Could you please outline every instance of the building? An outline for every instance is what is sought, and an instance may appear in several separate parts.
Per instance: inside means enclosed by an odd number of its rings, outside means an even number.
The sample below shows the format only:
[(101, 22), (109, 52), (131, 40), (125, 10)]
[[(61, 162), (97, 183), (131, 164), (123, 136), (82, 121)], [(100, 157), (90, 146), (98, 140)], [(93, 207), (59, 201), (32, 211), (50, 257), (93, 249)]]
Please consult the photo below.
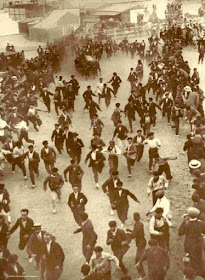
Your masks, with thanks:
[(151, 0), (144, 0), (146, 1), (138, 0), (140, 1), (125, 2), (121, 2), (109, 4), (97, 9), (96, 11), (92, 13), (92, 15), (100, 18), (100, 20), (108, 20), (112, 18), (114, 21), (118, 21), (128, 23), (132, 23), (137, 21), (137, 14), (139, 13), (143, 13), (145, 9), (150, 1)]
[(45, 18), (37, 24), (31, 27), (30, 32), (30, 36), (31, 40), (42, 42), (47, 42), (47, 41), (51, 42), (57, 39), (63, 38), (65, 36), (69, 35), (74, 31), (80, 26), (80, 13), (79, 9), (66, 9), (62, 10), (55, 10)]

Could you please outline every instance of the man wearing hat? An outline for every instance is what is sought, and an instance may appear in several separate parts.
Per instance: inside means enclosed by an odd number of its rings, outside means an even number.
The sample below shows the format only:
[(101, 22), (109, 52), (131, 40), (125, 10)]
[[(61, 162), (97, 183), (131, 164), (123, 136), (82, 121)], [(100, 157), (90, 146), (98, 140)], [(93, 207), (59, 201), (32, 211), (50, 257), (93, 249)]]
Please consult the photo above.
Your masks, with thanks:
[(158, 247), (158, 243), (155, 239), (151, 239), (148, 243), (150, 247), (151, 248), (147, 248), (140, 259), (139, 263), (137, 264), (137, 268), (139, 273), (142, 277), (137, 280), (140, 280), (147, 279), (146, 276), (143, 265), (143, 261), (147, 261), (148, 265), (148, 279), (153, 280), (164, 280), (166, 276), (166, 274), (170, 266), (170, 259), (168, 254), (167, 251), (162, 248)]
[(72, 116), (72, 112), (74, 111), (75, 93), (72, 89), (72, 84), (70, 84), (68, 83), (63, 91), (63, 103), (66, 109), (67, 109), (71, 116)]
[(136, 147), (136, 161), (139, 162), (140, 162), (141, 159), (143, 155), (144, 150), (144, 146), (143, 143), (145, 139), (145, 137), (146, 136), (142, 135), (142, 131), (140, 128), (138, 131), (137, 129), (137, 134), (133, 139), (133, 143)]
[(60, 203), (61, 201), (61, 189), (64, 183), (63, 177), (62, 176), (58, 174), (58, 169), (56, 168), (54, 168), (50, 171), (52, 171), (51, 175), (50, 175), (45, 179), (43, 184), (44, 190), (45, 192), (47, 189), (47, 183), (49, 186), (49, 188), (51, 192), (51, 198), (53, 210), (54, 215), (56, 212), (56, 205), (57, 197)]
[(36, 270), (37, 272), (40, 268), (41, 276), (41, 280), (43, 280), (44, 276), (45, 268), (44, 259), (43, 261), (43, 256), (44, 250), (43, 252), (44, 246), (44, 236), (46, 232), (42, 230), (41, 229), (41, 224), (38, 223), (34, 224), (34, 231), (30, 236), (27, 245), (26, 250), (28, 254), (29, 258), (29, 262), (30, 264), (33, 260), (34, 257), (36, 264)]
[(117, 184), (117, 190), (116, 188), (114, 192), (114, 196), (113, 200), (114, 200), (113, 204), (113, 208), (117, 210), (117, 213), (118, 217), (122, 223), (121, 226), (122, 227), (123, 227), (127, 219), (128, 212), (129, 208), (129, 205), (128, 196), (132, 198), (135, 202), (140, 203), (136, 196), (127, 189), (123, 188), (123, 183), (120, 181), (118, 181)]
[(200, 212), (197, 208), (193, 207), (189, 207), (187, 210), (188, 215), (184, 215), (184, 219), (178, 231), (178, 235), (181, 236), (185, 235), (184, 248), (185, 253), (187, 253), (190, 259), (191, 264), (193, 268), (197, 271), (201, 269), (202, 267), (202, 259), (203, 245), (203, 241), (202, 234), (205, 234), (205, 222), (203, 221), (198, 220), (198, 215), (199, 217)]
[(71, 74), (71, 81), (70, 79), (69, 84), (73, 85), (72, 86), (72, 90), (74, 91), (75, 95), (78, 95), (79, 87), (80, 89), (79, 83), (73, 74), (72, 76)]
[(51, 141), (54, 141), (55, 145), (56, 148), (59, 153), (59, 156), (62, 156), (63, 145), (64, 141), (64, 136), (63, 132), (64, 134), (63, 128), (62, 130), (59, 126), (59, 124), (55, 124), (55, 129), (54, 129), (51, 137)]
[(84, 174), (84, 172), (79, 164), (78, 165), (74, 159), (71, 159), (71, 163), (64, 171), (64, 177), (66, 182), (68, 182), (67, 175), (68, 172), (69, 174), (69, 182), (73, 188), (73, 186), (78, 186), (80, 191), (82, 187), (82, 178)]
[(103, 252), (103, 248), (99, 246), (96, 246), (94, 249), (94, 253), (90, 260), (90, 267), (92, 272), (97, 274), (100, 278), (100, 279), (107, 280), (111, 280), (111, 262), (114, 262), (118, 270), (119, 269), (120, 269), (119, 265), (119, 261), (117, 257), (109, 253), (107, 253)]
[(124, 256), (127, 252), (129, 248), (129, 247), (128, 243), (130, 242), (128, 237), (124, 230), (118, 228), (117, 225), (116, 221), (110, 221), (109, 224), (110, 229), (108, 230), (107, 235), (107, 242), (106, 240), (107, 245), (110, 245), (113, 252), (116, 257), (118, 258), (119, 262), (119, 266), (123, 273), (126, 274), (127, 274), (127, 269), (124, 264), (123, 262), (123, 258)]
[(36, 174), (39, 178), (39, 167), (40, 157), (38, 153), (34, 150), (34, 146), (33, 145), (29, 145), (28, 147), (29, 151), (24, 154), (24, 157), (27, 158), (28, 158), (28, 167), (31, 181), (33, 189), (35, 186), (35, 181), (34, 174)]
[(97, 241), (98, 236), (94, 230), (93, 225), (89, 218), (88, 219), (88, 214), (84, 212), (85, 213), (81, 213), (80, 218), (81, 216), (82, 225), (81, 227), (74, 231), (74, 234), (81, 232), (82, 232), (83, 237), (82, 242), (82, 251), (84, 256), (87, 263), (89, 263), (90, 259), (93, 254), (93, 250)]
[(172, 105), (173, 107), (173, 103), (172, 99), (169, 98), (169, 93), (167, 92), (166, 91), (165, 96), (160, 102), (160, 105), (162, 109), (162, 115), (164, 118), (166, 114), (167, 116), (168, 125), (170, 125), (171, 111)]
[(124, 108), (125, 116), (128, 117), (128, 120), (130, 128), (130, 132), (133, 133), (133, 127), (132, 122), (136, 120), (135, 115), (135, 107), (133, 103), (132, 98), (131, 100), (129, 97), (128, 102), (125, 106)]
[(109, 82), (107, 83), (111, 83), (112, 86), (114, 91), (114, 97), (116, 98), (118, 90), (120, 86), (120, 84), (122, 81), (120, 77), (118, 76), (116, 72), (115, 73), (114, 71), (113, 76)]
[(49, 173), (47, 174), (51, 174), (51, 171), (53, 167), (54, 169), (54, 164), (56, 160), (56, 153), (54, 149), (52, 147), (48, 146), (48, 141), (44, 140), (46, 141), (42, 141), (44, 142), (42, 143), (44, 147), (41, 150), (41, 157), (44, 161), (45, 166), (46, 170)]
[(84, 146), (84, 145), (83, 141), (79, 138), (78, 137), (78, 133), (74, 132), (73, 134), (73, 138), (71, 139), (70, 140), (70, 154), (71, 158), (75, 160), (77, 163), (78, 164), (80, 163), (81, 159), (82, 149)]
[(94, 132), (93, 137), (91, 140), (91, 146), (94, 145), (96, 145), (100, 152), (105, 145), (106, 147), (105, 143), (100, 137), (98, 133), (95, 133)]
[(110, 177), (102, 184), (102, 189), (104, 193), (106, 193), (109, 198), (111, 207), (111, 210), (110, 215), (114, 215), (113, 208), (112, 210), (113, 206), (114, 198), (114, 192), (116, 188), (117, 190), (117, 182), (120, 181), (119, 176), (119, 172), (117, 171), (112, 171), (112, 173)]
[(58, 121), (59, 126), (63, 129), (67, 126), (67, 127), (72, 126), (72, 122), (70, 117), (66, 108), (63, 108), (62, 113), (59, 118)]
[(87, 103), (87, 107), (89, 112), (90, 118), (90, 120), (92, 120), (94, 116), (97, 112), (98, 110), (101, 111), (102, 111), (98, 104), (91, 99), (88, 99)]
[(155, 211), (155, 212), (150, 221), (149, 227), (149, 231), (152, 239), (156, 239), (159, 245), (159, 247), (161, 247), (168, 250), (169, 252), (169, 227), (172, 226), (171, 222), (165, 217), (163, 215), (163, 211), (165, 211), (161, 208), (157, 208)]
[(68, 205), (73, 213), (74, 218), (77, 223), (81, 226), (82, 226), (81, 214), (85, 212), (85, 206), (87, 202), (87, 197), (82, 193), (77, 185), (75, 185), (71, 188), (73, 188), (73, 193), (70, 194), (68, 200)]
[(94, 178), (97, 190), (99, 188), (98, 175), (98, 174), (102, 173), (102, 170), (104, 166), (105, 157), (104, 156), (98, 149), (97, 146), (94, 145), (90, 148), (92, 149), (87, 155), (84, 162), (85, 162), (85, 165), (89, 159), (89, 166), (87, 167), (91, 167), (94, 175)]

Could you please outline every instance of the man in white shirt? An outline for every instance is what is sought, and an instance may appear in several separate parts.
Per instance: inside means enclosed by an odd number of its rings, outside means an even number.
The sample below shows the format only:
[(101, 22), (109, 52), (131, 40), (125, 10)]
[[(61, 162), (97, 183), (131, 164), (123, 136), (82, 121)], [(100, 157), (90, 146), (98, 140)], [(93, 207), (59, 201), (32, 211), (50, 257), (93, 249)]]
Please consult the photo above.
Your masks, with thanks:
[(164, 190), (168, 188), (168, 182), (165, 178), (164, 176), (158, 174), (158, 172), (153, 172), (153, 177), (149, 180), (148, 185), (147, 191), (148, 195), (149, 196), (152, 191), (153, 204), (154, 206), (158, 198), (156, 194), (158, 190)]
[(102, 279), (111, 280), (111, 262), (114, 262), (117, 268), (120, 269), (119, 265), (119, 261), (117, 257), (109, 253), (107, 253), (103, 252), (103, 248), (99, 246), (96, 246), (94, 249), (94, 253), (90, 260), (90, 263), (91, 271), (98, 274), (102, 276)]
[(168, 219), (171, 218), (170, 211), (170, 203), (169, 199), (166, 198), (164, 192), (164, 190), (160, 190), (156, 192), (156, 195), (158, 198), (155, 204), (151, 210), (147, 213), (147, 215), (154, 212), (157, 208), (162, 208), (163, 210), (163, 217), (167, 217)]
[(161, 146), (161, 143), (159, 139), (154, 137), (154, 132), (150, 132), (148, 135), (148, 138), (145, 140), (143, 142), (144, 146), (146, 144), (148, 144), (149, 150), (149, 167), (150, 173), (152, 173), (154, 168), (153, 164), (153, 160), (159, 156), (158, 154), (158, 150)]
[(100, 106), (100, 101), (102, 97), (103, 99), (102, 95), (104, 82), (103, 84), (103, 78), (99, 78), (99, 82), (97, 84), (96, 88), (95, 93), (97, 93), (98, 97), (98, 103)]
[(109, 142), (109, 146), (104, 148), (102, 151), (102, 153), (106, 153), (110, 156), (108, 156), (109, 168), (110, 166), (109, 174), (111, 175), (113, 171), (117, 171), (118, 169), (118, 156), (121, 155), (121, 151), (120, 149), (116, 144), (115, 146), (115, 142), (113, 140)]
[(163, 217), (163, 210), (162, 208), (158, 208), (155, 210), (155, 214), (152, 217), (150, 221), (149, 230), (151, 237), (151, 239), (155, 239), (158, 241), (159, 247), (169, 250), (169, 227), (172, 226), (171, 222), (165, 217)]

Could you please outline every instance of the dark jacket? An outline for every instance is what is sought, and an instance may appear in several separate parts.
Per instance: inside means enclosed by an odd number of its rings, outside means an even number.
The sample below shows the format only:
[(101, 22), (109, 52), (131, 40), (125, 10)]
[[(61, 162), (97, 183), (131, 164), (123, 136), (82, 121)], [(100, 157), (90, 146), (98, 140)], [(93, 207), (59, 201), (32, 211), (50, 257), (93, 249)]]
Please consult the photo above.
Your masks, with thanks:
[(65, 257), (63, 250), (59, 244), (53, 241), (51, 241), (50, 249), (50, 253), (48, 253), (46, 244), (44, 244), (44, 252), (46, 263), (46, 267), (50, 268), (50, 269), (54, 270), (56, 266), (59, 266), (61, 269), (63, 266), (63, 265)]
[(122, 140), (125, 140), (127, 138), (128, 128), (127, 130), (126, 126), (122, 125), (120, 126), (115, 128), (113, 136), (113, 138), (117, 135), (118, 138)]
[[(101, 173), (104, 166), (105, 157), (104, 156), (101, 152), (97, 151), (96, 154), (96, 160), (94, 160), (93, 160), (91, 156), (92, 152), (91, 150), (87, 155), (85, 161), (86, 163), (89, 159), (90, 160), (89, 165), (89, 167), (93, 167), (95, 166), (98, 172)], [(99, 163), (95, 164), (96, 161)]]
[(47, 182), (49, 185), (49, 187), (51, 191), (54, 191), (62, 187), (64, 183), (64, 181), (61, 175), (57, 174), (56, 176), (49, 175), (44, 181), (43, 186), (44, 184), (44, 190), (48, 189), (47, 188)]
[(128, 241), (128, 237), (124, 230), (120, 229), (117, 228), (116, 234), (114, 236), (111, 230), (108, 230), (107, 235), (107, 242), (106, 240), (107, 245), (111, 245), (111, 248), (114, 253), (118, 251), (127, 251), (129, 249), (129, 245), (128, 244), (122, 245), (121, 243), (124, 241)]
[[(17, 273), (9, 262), (6, 270), (6, 272), (9, 276), (8, 279), (18, 280), (22, 280), (26, 278), (22, 276), (24, 272), (24, 270), (22, 266), (17, 262), (16, 261), (16, 266), (18, 271)], [(23, 277), (20, 277), (21, 276)]]
[(136, 245), (136, 246), (145, 247), (146, 245), (146, 240), (144, 234), (144, 226), (142, 222), (138, 221), (136, 221), (133, 229), (130, 233), (129, 236), (131, 239), (135, 239)]
[(42, 148), (41, 153), (41, 157), (44, 161), (45, 162), (50, 163), (54, 163), (56, 159), (56, 154), (55, 150), (51, 147), (48, 147), (48, 153), (46, 153), (45, 148)]
[(24, 154), (25, 159), (27, 157), (29, 161), (29, 166), (32, 167), (37, 167), (40, 161), (40, 158), (39, 153), (38, 153), (34, 151), (33, 153), (33, 157), (31, 160), (29, 157), (29, 151)]
[(66, 175), (67, 175), (68, 171), (69, 173), (69, 182), (72, 184), (76, 182), (77, 183), (81, 182), (81, 179), (84, 173), (81, 167), (77, 164), (73, 165), (72, 164), (68, 166), (64, 171), (64, 178), (67, 179)]
[(119, 76), (113, 76), (112, 79), (107, 83), (112, 83), (110, 84), (114, 87), (112, 88), (116, 88), (120, 87), (120, 84), (122, 81)]
[(139, 202), (139, 201), (135, 195), (128, 190), (126, 189), (122, 189), (121, 197), (118, 190), (116, 189), (114, 193), (114, 203), (116, 208), (121, 208), (128, 207), (129, 205), (128, 196), (130, 196), (134, 201)]
[(20, 228), (20, 238), (21, 238), (25, 235), (29, 235), (29, 236), (33, 233), (33, 229), (34, 223), (32, 219), (28, 217), (26, 222), (26, 226), (24, 227), (22, 223), (22, 219), (21, 218), (17, 219), (17, 220), (13, 227), (11, 228), (10, 233), (11, 235), (19, 226)]
[(0, 239), (4, 244), (5, 248), (7, 245), (7, 244), (9, 236), (9, 230), (7, 224), (3, 221), (1, 225), (2, 225), (2, 228), (0, 230)]
[(79, 138), (76, 139), (76, 140), (73, 138), (71, 138), (69, 143), (70, 145), (70, 149), (72, 153), (73, 154), (75, 155), (80, 154), (82, 153), (82, 149), (84, 146), (84, 145), (81, 139)]
[(68, 204), (68, 205), (71, 209), (72, 210), (78, 209), (80, 211), (84, 212), (85, 210), (85, 206), (87, 202), (87, 198), (86, 197), (83, 193), (79, 192), (78, 195), (77, 199), (76, 201), (75, 195), (76, 194), (72, 193), (69, 195)]
[(39, 238), (35, 232), (30, 235), (27, 245), (27, 253), (28, 251), (29, 255), (36, 254), (38, 256), (42, 256), (44, 252), (43, 251), (45, 242), (44, 244), (44, 237), (45, 231), (41, 231), (41, 239)]
[(64, 141), (64, 136), (63, 132), (65, 132), (61, 129), (58, 130), (58, 131), (55, 129), (52, 134), (51, 138), (52, 142), (54, 139), (55, 143), (59, 143), (60, 141), (60, 143)]

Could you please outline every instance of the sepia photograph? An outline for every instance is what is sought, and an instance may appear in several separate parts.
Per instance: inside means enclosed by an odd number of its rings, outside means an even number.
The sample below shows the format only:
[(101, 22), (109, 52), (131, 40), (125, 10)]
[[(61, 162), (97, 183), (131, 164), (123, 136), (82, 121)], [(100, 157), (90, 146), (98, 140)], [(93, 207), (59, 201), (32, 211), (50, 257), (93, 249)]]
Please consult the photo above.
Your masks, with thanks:
[(0, 280), (197, 280), (205, 280), (205, 77), (204, 57), (205, 53), (205, 0), (8, 0), (0, 0)]

